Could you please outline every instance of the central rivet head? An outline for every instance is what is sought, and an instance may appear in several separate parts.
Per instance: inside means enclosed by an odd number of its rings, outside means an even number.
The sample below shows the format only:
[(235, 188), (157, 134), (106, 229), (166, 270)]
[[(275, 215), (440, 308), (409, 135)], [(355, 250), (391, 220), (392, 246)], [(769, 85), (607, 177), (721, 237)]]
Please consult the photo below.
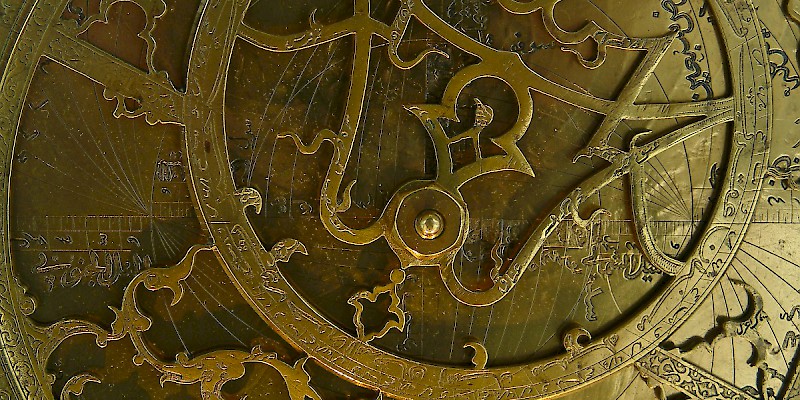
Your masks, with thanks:
[(416, 217), (415, 224), (415, 230), (421, 238), (428, 240), (434, 239), (441, 235), (444, 230), (444, 218), (440, 213), (434, 210), (424, 210)]

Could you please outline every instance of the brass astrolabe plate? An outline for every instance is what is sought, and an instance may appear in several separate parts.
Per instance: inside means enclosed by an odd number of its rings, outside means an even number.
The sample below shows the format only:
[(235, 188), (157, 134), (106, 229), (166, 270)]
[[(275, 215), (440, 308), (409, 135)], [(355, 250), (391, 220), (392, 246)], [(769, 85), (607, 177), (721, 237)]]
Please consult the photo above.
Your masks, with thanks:
[(546, 399), (800, 399), (800, 59), (800, 1), (787, 0), (0, 0), (0, 209), (0, 399)]

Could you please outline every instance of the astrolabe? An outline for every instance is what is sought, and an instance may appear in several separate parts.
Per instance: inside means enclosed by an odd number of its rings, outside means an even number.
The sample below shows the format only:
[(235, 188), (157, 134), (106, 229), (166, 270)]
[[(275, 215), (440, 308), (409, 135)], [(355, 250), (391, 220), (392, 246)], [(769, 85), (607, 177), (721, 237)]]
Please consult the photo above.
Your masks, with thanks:
[(9, 398), (397, 398), (401, 399), (644, 398), (795, 398), (800, 390), (796, 372), (800, 301), (795, 211), (798, 165), (796, 116), (798, 5), (751, 0), (659, 1), (508, 0), (202, 1), (38, 1), (4, 4), (2, 103), (4, 222), (0, 322), (4, 376), (2, 394)]

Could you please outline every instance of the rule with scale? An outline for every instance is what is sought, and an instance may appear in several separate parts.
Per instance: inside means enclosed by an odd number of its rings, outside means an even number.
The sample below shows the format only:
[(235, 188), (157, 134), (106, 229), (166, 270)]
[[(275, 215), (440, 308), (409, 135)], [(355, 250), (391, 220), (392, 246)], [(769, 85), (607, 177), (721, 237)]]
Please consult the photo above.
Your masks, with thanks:
[(800, 399), (800, 1), (787, 0), (0, 0), (0, 328), (0, 399), (463, 399)]

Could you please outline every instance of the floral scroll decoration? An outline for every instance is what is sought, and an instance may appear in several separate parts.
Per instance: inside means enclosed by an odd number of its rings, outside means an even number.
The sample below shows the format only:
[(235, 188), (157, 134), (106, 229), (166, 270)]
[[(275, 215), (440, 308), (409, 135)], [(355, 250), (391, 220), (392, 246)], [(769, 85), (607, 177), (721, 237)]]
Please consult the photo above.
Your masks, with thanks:
[[(129, 338), (137, 352), (132, 361), (136, 365), (148, 364), (161, 374), (160, 383), (199, 384), (201, 397), (205, 400), (222, 400), (221, 390), (225, 383), (242, 378), (245, 373), (245, 364), (265, 364), (278, 371), (285, 381), (291, 400), (303, 400), (307, 398), (321, 400), (320, 396), (310, 385), (310, 378), (305, 368), (308, 357), (301, 358), (291, 365), (280, 360), (276, 352), (266, 352), (259, 346), (255, 346), (248, 351), (232, 350), (216, 350), (190, 358), (186, 353), (179, 353), (173, 362), (164, 361), (157, 356), (146, 342), (144, 334), (151, 326), (152, 322), (140, 309), (137, 303), (136, 291), (140, 286), (152, 291), (167, 289), (173, 294), (170, 306), (174, 306), (182, 299), (184, 292), (184, 281), (191, 275), (197, 253), (216, 251), (214, 246), (194, 245), (182, 260), (173, 266), (165, 268), (151, 268), (141, 272), (126, 287), (120, 308), (111, 307), (116, 316), (110, 332), (91, 322), (79, 320), (64, 320), (49, 326), (32, 326), (33, 336), (36, 340), (37, 357), (40, 365), (46, 365), (48, 359), (58, 346), (70, 337), (84, 334), (95, 335), (97, 346), (106, 347), (109, 342)], [(101, 379), (92, 374), (86, 373), (71, 377), (62, 389), (61, 400), (69, 400), (73, 394), (81, 394), (86, 383), (100, 383)], [(282, 253), (284, 247), (280, 241), (275, 247), (277, 253)], [(275, 254), (276, 259), (289, 259), (283, 254)]]
[[(313, 139), (305, 144), (296, 132), (281, 132), (277, 138), (290, 138), (302, 154), (315, 154), (326, 144), (333, 148), (330, 164), (320, 192), (319, 218), (329, 234), (343, 243), (363, 246), (384, 237), (400, 261), (402, 271), (392, 272), (388, 283), (376, 285), (373, 290), (357, 292), (348, 301), (355, 309), (354, 321), (359, 339), (366, 341), (381, 337), (392, 329), (403, 330), (408, 318), (402, 309), (397, 292), (409, 267), (438, 267), (442, 281), (450, 294), (461, 303), (476, 307), (491, 306), (510, 293), (545, 242), (560, 223), (568, 223), (584, 229), (609, 212), (600, 208), (583, 217), (579, 212), (589, 198), (610, 182), (630, 173), (635, 224), (640, 250), (657, 270), (673, 277), (687, 271), (687, 263), (673, 259), (659, 250), (649, 230), (645, 204), (644, 165), (659, 154), (710, 127), (733, 120), (734, 96), (665, 104), (636, 104), (646, 82), (674, 43), (682, 38), (680, 29), (655, 37), (629, 37), (617, 34), (591, 20), (573, 32), (559, 25), (554, 11), (560, 0), (538, 0), (532, 1), (498, 0), (497, 5), (510, 14), (539, 15), (549, 35), (585, 69), (596, 69), (606, 62), (608, 51), (615, 50), (643, 52), (644, 56), (615, 99), (607, 99), (569, 89), (550, 81), (524, 62), (518, 53), (496, 49), (477, 41), (445, 22), (422, 1), (400, 0), (399, 9), (393, 21), (387, 24), (370, 17), (370, 0), (355, 0), (354, 16), (326, 26), (311, 21), (308, 31), (286, 35), (273, 35), (243, 24), (239, 35), (251, 44), (270, 52), (289, 53), (311, 48), (351, 35), (355, 42), (352, 82), (341, 127), (320, 130)], [(490, 276), (492, 287), (478, 291), (464, 286), (454, 271), (454, 261), (469, 229), (469, 210), (460, 190), (465, 184), (481, 176), (502, 171), (514, 171), (533, 177), (535, 172), (516, 143), (531, 129), (534, 111), (533, 91), (604, 116), (586, 146), (575, 155), (574, 162), (582, 157), (602, 159), (612, 164), (574, 188), (532, 231), (509, 260), (494, 256)], [(356, 180), (345, 182), (345, 173), (356, 143), (363, 111), (372, 40), (386, 40), (388, 56), (393, 66), (405, 70), (413, 68), (428, 58), (449, 56), (439, 48), (430, 47), (406, 58), (401, 57), (399, 49), (413, 20), (418, 21), (461, 50), (476, 57), (480, 61), (456, 71), (446, 84), (439, 104), (406, 104), (404, 108), (418, 119), (433, 143), (437, 163), (435, 179), (416, 179), (399, 187), (391, 196), (381, 214), (366, 227), (354, 228), (340, 218), (352, 205), (351, 192)], [(510, 89), (516, 99), (519, 111), (516, 121), (506, 130), (488, 139), (502, 150), (501, 154), (481, 154), (481, 132), (493, 122), (494, 109), (475, 98), (474, 125), (450, 136), (444, 128), (448, 121), (458, 121), (457, 104), (467, 86), (481, 78), (495, 79)], [(446, 217), (459, 232), (459, 237), (438, 247), (438, 251), (421, 252), (402, 237), (397, 216), (406, 200), (423, 192), (449, 199), (457, 211)], [(612, 145), (609, 140), (624, 120), (669, 120), (677, 117), (699, 117), (698, 121), (665, 133), (646, 132), (633, 137), (627, 149)], [(393, 299), (389, 312), (396, 317), (376, 333), (365, 333), (361, 317), (363, 306), (359, 301), (372, 301), (384, 292)], [(449, 145), (462, 140), (470, 140), (475, 148), (475, 160), (456, 169)], [(587, 60), (575, 47), (587, 43), (595, 48), (595, 57)]]

